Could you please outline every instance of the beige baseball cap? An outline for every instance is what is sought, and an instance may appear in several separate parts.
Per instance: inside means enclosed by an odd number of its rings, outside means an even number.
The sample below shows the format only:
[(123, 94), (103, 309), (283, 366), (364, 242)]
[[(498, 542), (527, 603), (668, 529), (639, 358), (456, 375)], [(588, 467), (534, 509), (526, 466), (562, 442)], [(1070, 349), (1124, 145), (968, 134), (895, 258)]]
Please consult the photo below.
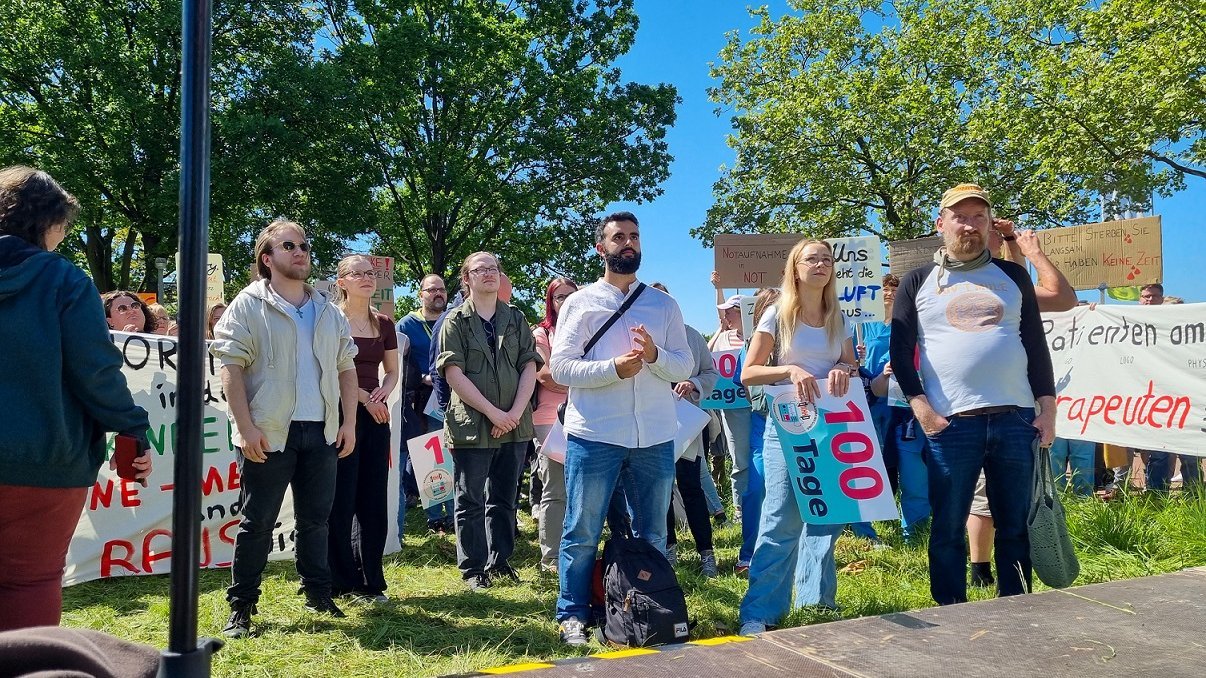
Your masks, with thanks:
[(982, 200), (992, 209), (992, 204), (987, 192), (979, 184), (969, 183), (961, 183), (947, 190), (943, 195), (940, 204), (940, 209), (946, 209), (966, 199), (975, 198)]

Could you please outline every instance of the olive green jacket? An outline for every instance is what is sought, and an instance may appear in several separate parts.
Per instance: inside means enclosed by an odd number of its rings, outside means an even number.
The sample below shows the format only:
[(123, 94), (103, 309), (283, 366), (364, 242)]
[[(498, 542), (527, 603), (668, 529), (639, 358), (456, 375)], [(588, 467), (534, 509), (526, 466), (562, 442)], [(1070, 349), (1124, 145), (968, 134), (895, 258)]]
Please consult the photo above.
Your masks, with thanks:
[[(534, 339), (523, 313), (515, 307), (500, 301), (493, 318), (498, 342), (496, 355), (490, 350), (482, 321), (471, 300), (467, 300), (448, 314), (441, 327), (439, 337), (441, 351), (437, 357), (436, 368), (443, 377), (448, 366), (456, 365), (489, 401), (504, 411), (510, 410), (517, 394), (521, 374), (528, 363), (536, 363), (538, 369), (543, 362), (536, 351)], [(531, 406), (525, 408), (519, 426), (500, 438), (490, 438), (492, 424), (487, 416), (466, 404), (453, 389), (444, 422), (446, 445), (464, 448), (496, 448), (502, 443), (527, 441), (534, 437)]]

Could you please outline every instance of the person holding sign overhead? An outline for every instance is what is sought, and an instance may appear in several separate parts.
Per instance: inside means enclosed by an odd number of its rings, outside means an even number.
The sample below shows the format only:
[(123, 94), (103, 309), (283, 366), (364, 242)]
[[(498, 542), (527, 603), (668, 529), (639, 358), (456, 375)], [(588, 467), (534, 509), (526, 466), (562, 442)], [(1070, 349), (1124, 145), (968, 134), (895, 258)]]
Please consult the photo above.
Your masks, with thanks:
[[(813, 402), (821, 396), (821, 383), (831, 395), (844, 396), (856, 371), (854, 347), (845, 315), (841, 312), (835, 287), (833, 250), (825, 240), (802, 240), (792, 248), (785, 263), (783, 291), (777, 303), (768, 309), (759, 322), (742, 368), (742, 382), (746, 385), (792, 384), (802, 402)], [(803, 522), (785, 456), (782, 452), (777, 427), (768, 421), (764, 431), (763, 462), (765, 489), (760, 527), (749, 570), (750, 586), (740, 606), (741, 636), (760, 633), (783, 618), (791, 606), (794, 583), (796, 607), (819, 606), (836, 609), (837, 580), (834, 548), (844, 525), (813, 525)]]
[(462, 285), (470, 292), (464, 303), (447, 314), (438, 334), (440, 350), (435, 366), (452, 391), (444, 420), (445, 442), (453, 451), (455, 482), (455, 512), (458, 566), (467, 585), (474, 591), (484, 590), (500, 579), (518, 582), (518, 573), (508, 564), (515, 547), (517, 492), (527, 444), (534, 436), (530, 403), (541, 359), (523, 312), (498, 298), (502, 276), (497, 257), (487, 252), (477, 252), (466, 258), (461, 268)]
[[(1056, 394), (1051, 359), (1046, 343), (1034, 287), (1024, 267), (992, 257), (988, 245), (993, 211), (987, 192), (975, 184), (960, 184), (943, 194), (937, 226), (945, 244), (935, 253), (934, 262), (913, 270), (902, 280), (894, 305), (890, 341), (891, 368), (929, 442), (928, 477), (933, 516), (929, 552), (931, 597), (940, 605), (967, 601), (967, 546), (963, 533), (979, 473), (984, 470), (987, 496), (996, 528), (995, 546), (999, 596), (1014, 595), (1030, 590), (1031, 570), (1027, 521), (1035, 459), (1032, 447), (1036, 437), (1049, 446), (1055, 434)], [(920, 370), (913, 362), (920, 349)]]

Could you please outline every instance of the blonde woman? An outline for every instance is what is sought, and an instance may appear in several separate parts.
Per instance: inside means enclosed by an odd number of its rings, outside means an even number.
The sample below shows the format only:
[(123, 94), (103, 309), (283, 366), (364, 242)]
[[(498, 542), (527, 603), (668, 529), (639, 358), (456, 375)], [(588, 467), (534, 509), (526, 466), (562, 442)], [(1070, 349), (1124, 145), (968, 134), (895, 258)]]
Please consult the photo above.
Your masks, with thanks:
[(207, 312), (207, 322), (206, 337), (209, 341), (214, 339), (214, 328), (221, 318), (227, 307), (225, 303), (219, 303), (210, 307)]
[[(371, 261), (366, 256), (352, 255), (340, 260), (337, 270), (335, 301), (347, 317), (358, 352), (354, 360), (358, 379), (357, 433), (355, 452), (338, 460), (335, 497), (329, 520), (328, 549), (333, 595), (353, 595), (379, 603), (387, 602), (382, 560), (388, 532), (389, 518), (387, 493), (390, 445), (390, 412), (386, 401), (400, 378), (398, 341), (392, 319), (374, 311), (368, 303), (376, 290), (376, 278)], [(385, 372), (384, 380), (378, 381), (382, 364)]]
[[(849, 388), (856, 361), (847, 323), (838, 305), (835, 288), (833, 251), (827, 242), (805, 239), (791, 249), (785, 267), (781, 297), (760, 319), (742, 369), (742, 382), (747, 385), (794, 385), (801, 400), (814, 401), (821, 397), (820, 379), (830, 394), (843, 397)], [(759, 532), (749, 570), (750, 586), (739, 610), (743, 636), (758, 633), (779, 622), (790, 609), (794, 581), (796, 607), (813, 606), (836, 608), (836, 573), (834, 547), (843, 525), (808, 525), (801, 519), (775, 425), (768, 422), (764, 433), (763, 462), (765, 489)], [(773, 351), (778, 351), (773, 365), (767, 365)]]

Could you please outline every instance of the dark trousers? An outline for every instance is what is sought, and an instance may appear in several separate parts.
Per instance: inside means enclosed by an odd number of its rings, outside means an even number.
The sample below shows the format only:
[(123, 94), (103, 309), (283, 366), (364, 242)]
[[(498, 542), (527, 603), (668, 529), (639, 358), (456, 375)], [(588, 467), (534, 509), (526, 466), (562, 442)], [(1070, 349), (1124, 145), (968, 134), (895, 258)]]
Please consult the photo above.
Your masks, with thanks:
[(38, 626), (57, 626), (60, 622), (62, 602), (62, 578), (68, 548), (81, 514), (89, 488), (53, 488), (0, 485), (0, 551), (0, 632)]
[[(695, 541), (697, 550), (701, 553), (713, 549), (713, 532), (706, 500), (702, 487), (700, 475), (701, 471), (700, 465), (702, 457), (697, 456), (693, 461), (679, 459), (675, 464), (676, 480), (687, 518), (688, 525)], [(675, 519), (672, 506), (667, 513), (667, 541), (671, 546), (677, 543)]]
[(525, 442), (503, 443), (497, 448), (453, 448), (455, 484), (455, 516), (458, 566), (464, 578), (485, 573), (489, 570), (509, 565), (508, 561), (514, 550), (516, 526), (516, 502), (519, 477), (522, 471), (526, 446)]
[(337, 595), (354, 592), (375, 595), (384, 593), (386, 586), (383, 570), (383, 555), (388, 533), (388, 504), (387, 499), (390, 437), (390, 424), (377, 424), (363, 405), (358, 405), (356, 447), (354, 453), (338, 461), (335, 495), (329, 521), (329, 543), (328, 552), (333, 592)]
[(330, 595), (331, 583), (328, 561), (328, 520), (335, 492), (337, 453), (334, 446), (326, 443), (323, 422), (291, 422), (285, 450), (268, 453), (266, 462), (248, 462), (240, 453), (237, 458), (242, 482), (240, 494), (242, 517), (237, 533), (231, 570), (232, 584), (227, 591), (227, 601), (258, 602), (262, 574), (272, 549), (280, 547), (274, 542), (273, 535), (286, 488), (292, 487), (295, 522), (294, 548), (296, 568), (306, 591), (313, 595)]

